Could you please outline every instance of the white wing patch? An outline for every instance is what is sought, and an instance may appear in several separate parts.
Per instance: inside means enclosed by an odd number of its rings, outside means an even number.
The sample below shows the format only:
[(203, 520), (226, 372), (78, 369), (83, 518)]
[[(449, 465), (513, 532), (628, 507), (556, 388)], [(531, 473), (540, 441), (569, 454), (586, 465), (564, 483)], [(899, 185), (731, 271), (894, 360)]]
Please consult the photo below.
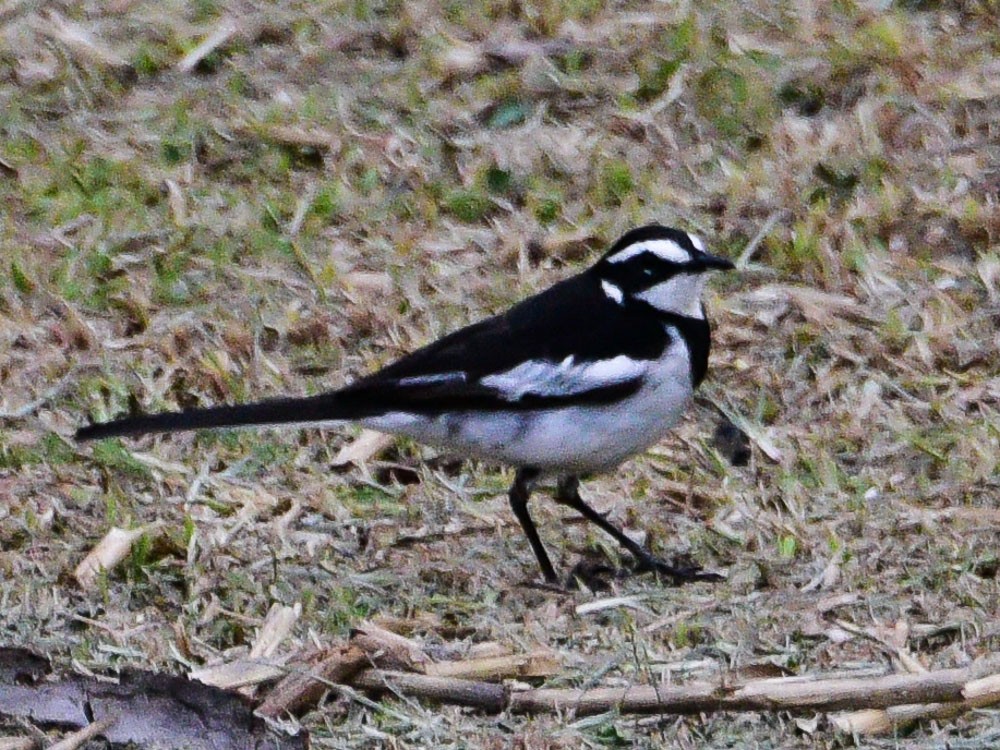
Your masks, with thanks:
[(624, 300), (624, 295), (622, 289), (606, 280), (602, 280), (601, 285), (603, 290), (607, 297), (616, 302), (617, 304), (622, 305)]
[(405, 387), (410, 386), (429, 385), (458, 382), (466, 382), (466, 373), (459, 371), (449, 372), (407, 377), (401, 378), (397, 381), (397, 385)]
[(607, 262), (614, 263), (624, 262), (644, 253), (649, 252), (667, 261), (682, 264), (691, 261), (691, 255), (678, 244), (672, 240), (664, 240), (660, 239), (638, 242), (627, 247), (609, 258)]
[(692, 245), (700, 252), (705, 252), (705, 247), (702, 241), (698, 236), (688, 233), (688, 237)]
[(576, 394), (621, 383), (643, 375), (646, 371), (648, 363), (634, 360), (624, 355), (619, 355), (614, 358), (576, 365), (572, 354), (559, 363), (534, 360), (525, 362), (509, 370), (482, 378), (481, 383), (500, 392), (501, 396), (508, 401), (517, 401), (527, 394), (542, 396), (555, 396)]

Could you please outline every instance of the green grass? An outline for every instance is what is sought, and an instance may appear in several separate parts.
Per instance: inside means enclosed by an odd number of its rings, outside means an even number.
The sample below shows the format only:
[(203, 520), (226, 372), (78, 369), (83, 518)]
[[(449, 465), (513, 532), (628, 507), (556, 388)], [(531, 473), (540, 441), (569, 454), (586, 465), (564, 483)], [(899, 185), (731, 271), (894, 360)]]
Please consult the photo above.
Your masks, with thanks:
[[(102, 619), (159, 670), (176, 672), (170, 652), (175, 626), (211, 660), (218, 650), (247, 648), (271, 602), (303, 603), (303, 613), (281, 654), (332, 643), (365, 618), (393, 615), (419, 623), (410, 636), (449, 652), (492, 641), (515, 651), (548, 646), (566, 657), (550, 684), (604, 687), (660, 679), (652, 664), (712, 661), (722, 668), (768, 662), (815, 674), (834, 664), (888, 664), (878, 643), (807, 633), (802, 619), (821, 601), (856, 592), (860, 600), (828, 614), (865, 629), (903, 621), (911, 631), (953, 621), (964, 636), (946, 643), (912, 637), (906, 646), (929, 668), (953, 666), (995, 651), (996, 555), (994, 509), (1000, 425), (995, 398), (998, 211), (992, 170), (997, 103), (987, 90), (998, 46), (991, 3), (895, 3), (879, 12), (850, 1), (817, 6), (814, 13), (759, 2), (621, 6), (592, 2), (456, 3), (418, 8), (396, 1), (325, 5), (321, 12), (281, 2), (269, 6), (265, 25), (218, 48), (189, 76), (175, 66), (230, 10), (210, 0), (148, 16), (143, 6), (65, 13), (135, 69), (131, 79), (36, 31), (30, 7), (7, 30), (18, 38), (0, 57), (10, 74), (0, 118), (0, 415), (42, 399), (30, 415), (0, 418), (0, 628), (39, 651), (100, 670), (109, 632), (72, 619), (76, 612)], [(581, 269), (629, 226), (654, 220), (698, 230), (712, 250), (737, 259), (770, 219), (744, 271), (712, 280), (705, 299), (715, 338), (705, 397), (652, 453), (584, 483), (586, 498), (667, 556), (677, 553), (730, 575), (716, 587), (663, 588), (648, 578), (612, 579), (595, 597), (642, 594), (644, 608), (577, 615), (588, 594), (557, 595), (520, 585), (535, 569), (504, 497), (512, 475), (486, 464), (458, 464), (405, 440), (359, 467), (330, 467), (347, 434), (339, 431), (226, 432), (74, 445), (76, 426), (138, 409), (173, 409), (332, 388)], [(380, 727), (398, 747), (525, 745), (801, 747), (850, 743), (824, 723), (809, 737), (785, 717), (708, 715), (651, 723), (611, 714), (581, 724), (567, 716), (495, 717), (387, 699), (384, 712), (354, 707), (330, 723), (331, 703), (302, 717), (312, 736), (346, 748), (367, 741), (359, 722)], [(604, 535), (577, 523), (541, 490), (530, 507), (561, 572), (587, 556), (619, 557)], [(167, 532), (139, 542), (125, 563), (85, 591), (72, 584), (72, 570), (111, 526), (136, 527), (161, 519)], [(985, 734), (996, 721), (985, 711), (905, 730), (919, 748)], [(736, 416), (753, 436), (749, 465), (732, 467), (712, 439), (716, 404)], [(830, 565), (837, 570), (817, 591), (806, 586)], [(679, 682), (718, 676), (697, 672), (671, 675)]]
[(467, 189), (459, 188), (447, 192), (443, 197), (443, 210), (466, 223), (476, 223), (481, 221), (487, 216), (491, 209), (492, 203), (487, 195), (479, 189)]
[(91, 454), (93, 462), (111, 473), (129, 476), (133, 478), (146, 480), (151, 479), (152, 475), (148, 467), (135, 459), (117, 438), (95, 442)]

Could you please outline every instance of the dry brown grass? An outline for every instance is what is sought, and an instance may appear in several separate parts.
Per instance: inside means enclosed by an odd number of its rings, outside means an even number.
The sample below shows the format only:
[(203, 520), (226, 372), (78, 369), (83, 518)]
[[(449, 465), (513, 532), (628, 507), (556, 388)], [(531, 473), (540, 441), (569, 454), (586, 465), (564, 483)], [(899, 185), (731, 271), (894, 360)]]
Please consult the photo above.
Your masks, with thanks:
[[(0, 638), (97, 669), (125, 664), (170, 671), (241, 654), (273, 602), (303, 605), (288, 651), (341, 634), (365, 616), (423, 617), (426, 641), (499, 641), (519, 650), (550, 647), (567, 657), (556, 685), (617, 684), (767, 663), (798, 672), (889, 664), (889, 631), (925, 666), (951, 667), (1000, 648), (997, 547), (1000, 441), (1000, 39), (996, 2), (599, 4), (595, 3), (152, 3), (8, 3), (0, 12), (0, 260)], [(561, 598), (517, 585), (535, 574), (533, 557), (505, 508), (506, 471), (440, 461), (410, 443), (355, 471), (328, 468), (347, 435), (318, 431), (182, 436), (77, 448), (69, 438), (76, 425), (138, 406), (152, 410), (322, 390), (571, 274), (625, 228), (649, 219), (696, 229), (719, 252), (747, 260), (743, 273), (719, 280), (708, 300), (718, 336), (706, 398), (732, 415), (756, 442), (749, 467), (729, 467), (711, 446), (716, 411), (703, 403), (658, 450), (584, 486), (591, 500), (664, 551), (683, 551), (730, 576), (725, 584), (672, 589), (638, 578), (615, 585), (616, 592), (643, 595), (642, 606), (576, 615), (587, 594)], [(851, 739), (782, 714), (650, 719), (493, 718), (386, 699), (380, 712), (346, 701), (303, 717), (319, 746), (566, 747), (594, 746), (838, 747)], [(159, 520), (166, 525), (91, 590), (78, 590), (69, 574), (111, 526), (136, 527)], [(946, 724), (908, 727), (906, 738), (864, 739), (872, 747), (986, 747), (1000, 732), (996, 714), (984, 710)], [(541, 531), (564, 568), (607, 541), (539, 501)], [(394, 539), (456, 520), (475, 531), (399, 546)], [(820, 603), (842, 592), (857, 595), (830, 613)], [(220, 46), (191, 52), (216, 31)]]

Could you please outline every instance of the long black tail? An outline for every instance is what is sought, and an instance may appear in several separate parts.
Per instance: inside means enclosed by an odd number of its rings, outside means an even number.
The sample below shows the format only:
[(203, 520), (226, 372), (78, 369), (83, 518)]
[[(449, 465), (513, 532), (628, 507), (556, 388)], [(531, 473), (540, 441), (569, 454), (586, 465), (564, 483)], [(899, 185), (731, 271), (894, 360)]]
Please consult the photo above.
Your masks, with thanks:
[(337, 392), (333, 392), (311, 397), (297, 398), (282, 398), (241, 405), (202, 408), (123, 418), (100, 424), (89, 425), (78, 430), (74, 436), (78, 442), (112, 437), (216, 428), (347, 420), (354, 420), (371, 414), (371, 410)]

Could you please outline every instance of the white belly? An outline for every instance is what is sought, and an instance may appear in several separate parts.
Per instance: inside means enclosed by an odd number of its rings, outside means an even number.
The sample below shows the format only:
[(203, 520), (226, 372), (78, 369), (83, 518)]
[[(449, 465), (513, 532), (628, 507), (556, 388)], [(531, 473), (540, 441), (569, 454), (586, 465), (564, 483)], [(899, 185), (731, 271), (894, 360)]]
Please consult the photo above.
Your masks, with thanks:
[(402, 435), (467, 456), (519, 466), (532, 466), (545, 472), (563, 474), (597, 472), (613, 468), (632, 455), (643, 451), (660, 440), (679, 419), (692, 397), (688, 350), (678, 335), (663, 356), (651, 366), (642, 388), (624, 401), (602, 406), (580, 406), (558, 409), (482, 413), (464, 412), (432, 417), (401, 413), (392, 413), (364, 420), (365, 427)]

